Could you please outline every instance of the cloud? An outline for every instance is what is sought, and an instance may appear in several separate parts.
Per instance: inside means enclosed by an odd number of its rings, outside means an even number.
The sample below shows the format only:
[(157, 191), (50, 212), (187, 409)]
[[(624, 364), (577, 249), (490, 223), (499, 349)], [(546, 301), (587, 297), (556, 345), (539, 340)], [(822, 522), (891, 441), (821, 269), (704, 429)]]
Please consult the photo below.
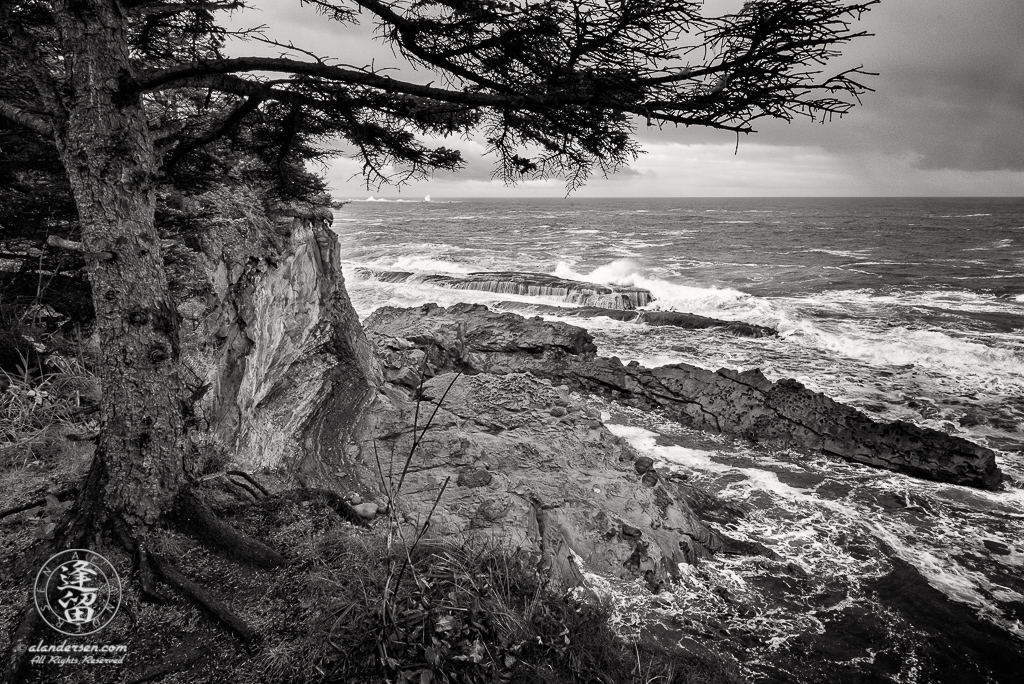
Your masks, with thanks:
[(849, 57), (862, 60), (881, 74), (871, 82), (878, 92), (866, 95), (864, 108), (854, 112), (829, 148), (901, 152), (915, 157), (917, 169), (958, 169), (983, 171), (1024, 169), (1024, 137), (1019, 133), (1024, 117), (1024, 53), (1018, 48), (1024, 31), (1024, 4), (1017, 0), (988, 0), (984, 3), (970, 3), (959, 0), (883, 2), (864, 23), (878, 35), (849, 48)]
[[(574, 197), (839, 196), (1017, 195), (1024, 186), (1024, 172), (986, 171), (975, 172), (952, 169), (922, 169), (919, 156), (905, 152), (893, 154), (878, 152), (837, 153), (818, 146), (743, 144), (736, 155), (734, 144), (706, 143), (689, 144), (668, 142), (647, 144), (648, 151), (627, 173), (607, 178), (592, 178)], [(472, 174), (439, 174), (429, 180), (415, 182), (399, 190), (389, 188), (373, 193), (386, 196), (483, 197), (564, 197), (565, 185), (557, 179), (525, 182), (511, 187), (491, 178), (489, 161), (479, 157), (473, 165)], [(361, 180), (348, 181), (348, 177), (358, 171), (358, 165), (349, 161), (335, 165), (328, 177), (337, 197), (364, 197), (369, 194)]]
[[(580, 194), (651, 195), (729, 195), (733, 194), (834, 195), (1024, 194), (1024, 54), (1019, 45), (1024, 32), (1024, 3), (1019, 0), (885, 0), (865, 16), (862, 28), (877, 35), (852, 42), (828, 70), (861, 64), (881, 74), (866, 81), (875, 89), (849, 116), (823, 126), (803, 119), (792, 122), (757, 121), (758, 135), (740, 137), (739, 156), (732, 155), (736, 140), (731, 134), (703, 129), (638, 129), (638, 138), (649, 152), (628, 170), (609, 179), (593, 179)], [(261, 2), (262, 12), (251, 13), (245, 24), (267, 23), (279, 39), (290, 40), (351, 64), (399, 65), (390, 48), (372, 37), (372, 25), (342, 26), (291, 0)], [(442, 143), (462, 150), (468, 164), (460, 174), (439, 174), (428, 182), (414, 184), (406, 192), (422, 194), (441, 191), (468, 195), (565, 194), (560, 181), (526, 184), (510, 190), (492, 179), (493, 160), (482, 157), (483, 145), (456, 139)], [(346, 192), (365, 191), (362, 182), (346, 180), (359, 166), (350, 160), (338, 160), (329, 174), (333, 186)], [(735, 10), (741, 0), (708, 0), (712, 11)], [(409, 72), (406, 66), (401, 77), (424, 82), (437, 78), (427, 71)]]

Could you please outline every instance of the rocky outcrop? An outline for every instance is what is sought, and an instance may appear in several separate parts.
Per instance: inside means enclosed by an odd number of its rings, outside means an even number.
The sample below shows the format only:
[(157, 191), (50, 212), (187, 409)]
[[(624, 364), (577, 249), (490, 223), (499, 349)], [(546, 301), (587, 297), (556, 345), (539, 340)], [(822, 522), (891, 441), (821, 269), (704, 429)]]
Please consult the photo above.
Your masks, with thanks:
[(632, 310), (650, 304), (654, 298), (647, 289), (626, 286), (614, 288), (598, 284), (566, 279), (540, 273), (510, 272), (479, 272), (462, 275), (428, 274), (415, 274), (410, 272), (357, 268), (356, 273), (363, 277), (367, 277), (386, 282), (420, 282), (453, 289), (474, 290), (505, 294), (557, 297), (576, 304), (619, 310)]
[(564, 307), (535, 304), (524, 304), (517, 302), (499, 302), (493, 306), (500, 310), (511, 310), (522, 314), (527, 313), (564, 317), (583, 318), (605, 317), (624, 322), (638, 323), (654, 326), (667, 326), (690, 329), (720, 328), (739, 336), (757, 338), (778, 335), (774, 329), (763, 326), (737, 321), (727, 321), (684, 312), (666, 311), (643, 311), (614, 309), (593, 306), (575, 307)]
[[(679, 566), (719, 552), (761, 553), (758, 549), (743, 548), (701, 520), (698, 511), (708, 510), (708, 496), (659, 472), (609, 431), (580, 396), (526, 373), (472, 376), (443, 371), (421, 348), (445, 333), (428, 325), (421, 336), (407, 327), (405, 340), (391, 339), (393, 363), (384, 375), (345, 293), (336, 244), (325, 212), (293, 211), (270, 219), (246, 216), (211, 221), (200, 248), (179, 254), (180, 281), (191, 289), (179, 292), (184, 362), (194, 379), (193, 412), (208, 425), (212, 443), (227, 459), (248, 470), (271, 469), (285, 480), (338, 492), (354, 491), (355, 512), (370, 522), (392, 512), (416, 534), (429, 519), (432, 532), (534, 551), (551, 581), (564, 587), (583, 584), (586, 573), (645, 580), (656, 590)], [(509, 354), (526, 349), (540, 356), (561, 345), (574, 354), (594, 354), (593, 342), (581, 329), (542, 327), (512, 316), (510, 326), (478, 336), (457, 333), (443, 341), (448, 350), (468, 343), (474, 350)], [(419, 379), (422, 367), (434, 369), (422, 386)]]
[[(365, 323), (379, 350), (386, 372), (393, 377), (399, 368), (422, 367), (430, 374), (457, 367), (472, 372), (507, 374), (526, 372), (636, 407), (660, 411), (683, 424), (749, 438), (826, 452), (846, 459), (933, 480), (993, 489), (1002, 481), (992, 451), (962, 439), (904, 422), (882, 423), (791, 380), (771, 382), (756, 370), (741, 372), (724, 369), (712, 371), (681, 363), (647, 370), (635, 362), (625, 366), (616, 358), (599, 358), (589, 334), (574, 326), (494, 312), (480, 305), (457, 305), (446, 309), (431, 305), (413, 309), (380, 308)], [(414, 383), (419, 378), (407, 375), (396, 380)]]
[[(327, 463), (343, 460), (339, 452), (357, 453), (365, 423), (365, 412), (380, 381), (380, 372), (346, 292), (340, 266), (338, 241), (330, 228), (330, 211), (291, 207), (266, 218), (253, 208), (249, 215), (211, 219), (200, 239), (199, 249), (181, 260), (190, 265), (191, 296), (179, 298), (182, 318), (182, 358), (194, 390), (193, 412), (204, 422), (213, 442), (209, 447), (220, 449), (233, 461), (246, 468), (284, 468), (321, 483), (330, 481)], [(330, 439), (313, 438), (321, 432), (331, 433)]]
[[(597, 412), (586, 407), (584, 397), (527, 373), (461, 375), (448, 371), (427, 379), (417, 392), (384, 387), (390, 401), (378, 406), (373, 460), (378, 482), (383, 481), (403, 520), (420, 526), (430, 517), (432, 534), (535, 551), (548, 577), (563, 587), (585, 585), (585, 572), (620, 578), (642, 577), (653, 590), (678, 572), (678, 564), (705, 558), (716, 552), (771, 555), (764, 548), (743, 548), (702, 521), (696, 512), (707, 505), (710, 497), (661, 473), (603, 425)], [(421, 438), (414, 450), (414, 434)]]

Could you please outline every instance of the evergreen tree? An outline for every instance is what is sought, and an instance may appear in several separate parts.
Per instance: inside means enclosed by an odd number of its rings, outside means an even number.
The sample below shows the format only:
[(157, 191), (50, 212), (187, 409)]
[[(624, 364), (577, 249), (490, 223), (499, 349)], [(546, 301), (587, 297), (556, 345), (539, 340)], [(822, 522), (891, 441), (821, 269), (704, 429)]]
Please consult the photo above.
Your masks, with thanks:
[(508, 181), (557, 176), (576, 189), (593, 173), (610, 173), (637, 157), (637, 126), (698, 126), (748, 133), (758, 118), (829, 117), (847, 112), (864, 90), (860, 68), (829, 75), (821, 71), (842, 45), (861, 35), (852, 23), (879, 0), (749, 0), (735, 15), (704, 16), (702, 2), (688, 0), (307, 0), (331, 20), (343, 24), (370, 17), (400, 57), (431, 72), (429, 84), (406, 80), (370, 68), (343, 66), (295, 48), (282, 57), (225, 57), (218, 13), (242, 7), (238, 0), (3, 0), (0, 4), (0, 117), (5, 138), (41, 151), (37, 161), (65, 173), (82, 241), (73, 246), (87, 264), (101, 349), (101, 432), (93, 467), (74, 512), (61, 527), (53, 544), (70, 546), (97, 529), (113, 530), (125, 545), (142, 545), (188, 487), (176, 309), (169, 293), (155, 217), (158, 189), (180, 178), (215, 179), (223, 161), (235, 153), (262, 155), (265, 169), (277, 168), (275, 186), (282, 196), (307, 194), (311, 183), (300, 162), (324, 153), (321, 142), (342, 137), (356, 150), (369, 183), (393, 182), (463, 165), (459, 153), (428, 141), (462, 133), (482, 136), (496, 160), (498, 174)]

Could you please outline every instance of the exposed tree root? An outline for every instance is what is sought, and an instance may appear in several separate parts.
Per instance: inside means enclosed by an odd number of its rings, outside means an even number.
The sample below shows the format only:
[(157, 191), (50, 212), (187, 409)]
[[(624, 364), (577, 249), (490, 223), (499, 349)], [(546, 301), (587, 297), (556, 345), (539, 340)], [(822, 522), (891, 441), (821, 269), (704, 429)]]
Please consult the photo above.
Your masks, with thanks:
[[(172, 562), (147, 549), (144, 537), (116, 519), (103, 509), (100, 494), (105, 476), (100, 467), (93, 465), (82, 487), (75, 505), (58, 526), (52, 539), (37, 544), (15, 563), (11, 576), (20, 579), (37, 570), (48, 557), (64, 548), (89, 548), (88, 540), (108, 531), (115, 541), (134, 553), (133, 575), (137, 581), (143, 600), (163, 604), (171, 603), (171, 599), (158, 589), (154, 572), (246, 644), (252, 643), (258, 636), (242, 619), (200, 585), (184, 576)], [(222, 520), (190, 489), (179, 498), (174, 517), (180, 524), (214, 549), (236, 560), (262, 568), (276, 568), (287, 564), (287, 559), (267, 545), (244, 534)], [(28, 673), (29, 647), (44, 625), (31, 597), (11, 637), (3, 668), (2, 682), (14, 684), (22, 681)], [(208, 649), (190, 648), (136, 678), (136, 682), (152, 681), (189, 667), (208, 653)], [(314, 490), (313, 496), (325, 497), (342, 516), (350, 520), (359, 516), (336, 493)], [(247, 484), (226, 478), (258, 499), (269, 495), (266, 489), (245, 473), (240, 476)], [(44, 500), (3, 513), (8, 515), (44, 504)]]
[(29, 601), (15, 630), (11, 635), (9, 650), (4, 665), (3, 676), (0, 681), (13, 684), (21, 681), (24, 676), (27, 665), (30, 659), (28, 650), (43, 622), (32, 601)]
[(264, 497), (268, 497), (271, 496), (270, 492), (251, 476), (243, 471), (237, 470), (229, 470), (225, 473), (230, 476), (240, 477), (245, 480), (254, 487), (261, 492)]
[[(24, 504), (0, 511), (0, 519), (22, 512), (46, 505), (48, 499), (44, 497)], [(64, 501), (75, 495), (78, 491), (78, 486), (72, 486), (57, 492), (53, 495), (59, 501)]]
[(216, 550), (234, 559), (262, 568), (270, 569), (286, 565), (288, 561), (276, 551), (264, 543), (249, 537), (219, 518), (204, 501), (191, 492), (185, 492), (179, 500), (176, 513), (178, 518), (188, 529)]
[(249, 496), (255, 501), (259, 502), (262, 498), (259, 491), (244, 482), (236, 480), (226, 475), (223, 479), (224, 486), (231, 491), (238, 491), (243, 492)]
[(279, 494), (280, 498), (297, 502), (308, 501), (320, 501), (327, 504), (344, 520), (358, 526), (369, 527), (369, 523), (357, 513), (349, 503), (339, 494), (330, 490), (306, 488), (289, 491)]
[(143, 541), (137, 541), (135, 545), (134, 554), (135, 575), (138, 581), (142, 599), (149, 602), (163, 605), (170, 603), (169, 598), (158, 589), (152, 570), (148, 552)]
[(201, 586), (186, 577), (168, 560), (150, 552), (150, 560), (155, 569), (168, 584), (182, 593), (206, 613), (225, 626), (243, 642), (248, 644), (254, 641), (257, 635), (246, 623), (226, 606)]

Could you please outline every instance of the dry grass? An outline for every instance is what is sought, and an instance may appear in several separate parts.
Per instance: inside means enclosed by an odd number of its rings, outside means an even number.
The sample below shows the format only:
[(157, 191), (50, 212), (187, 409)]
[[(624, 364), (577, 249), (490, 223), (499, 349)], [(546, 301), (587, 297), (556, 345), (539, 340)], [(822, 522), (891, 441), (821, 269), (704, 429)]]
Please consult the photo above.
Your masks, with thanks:
[[(93, 445), (89, 438), (97, 428), (88, 398), (94, 396), (95, 380), (74, 357), (51, 354), (45, 367), (40, 363), (33, 367), (26, 355), (20, 353), (21, 361), (13, 371), (0, 369), (0, 506), (1, 510), (32, 502), (77, 482), (83, 477), (91, 457)], [(52, 503), (0, 520), (0, 543), (13, 551), (25, 547), (27, 543), (51, 532), (64, 507)]]
[[(426, 538), (414, 549), (388, 542), (387, 529), (362, 529), (343, 521), (328, 503), (272, 498), (238, 512), (230, 521), (247, 533), (265, 538), (292, 560), (289, 566), (271, 571), (255, 570), (225, 559), (186, 536), (168, 532), (158, 551), (172, 557), (187, 575), (227, 601), (262, 638), (247, 650), (193, 607), (180, 600), (168, 607), (143, 603), (127, 576), (123, 612), (103, 633), (104, 643), (126, 643), (129, 655), (122, 668), (32, 667), (33, 682), (124, 682), (198, 647), (206, 649), (196, 668), (170, 674), (161, 681), (178, 684), (217, 681), (293, 683), (360, 682), (506, 682), (630, 684), (708, 684), (740, 681), (727, 661), (700, 660), (626, 642), (614, 635), (603, 607), (578, 602), (549, 591), (536, 571), (536, 558), (521, 551), (471, 546), (457, 541)], [(398, 587), (393, 570), (403, 559), (411, 562)], [(114, 549), (111, 559), (121, 567), (129, 567), (130, 559)]]

